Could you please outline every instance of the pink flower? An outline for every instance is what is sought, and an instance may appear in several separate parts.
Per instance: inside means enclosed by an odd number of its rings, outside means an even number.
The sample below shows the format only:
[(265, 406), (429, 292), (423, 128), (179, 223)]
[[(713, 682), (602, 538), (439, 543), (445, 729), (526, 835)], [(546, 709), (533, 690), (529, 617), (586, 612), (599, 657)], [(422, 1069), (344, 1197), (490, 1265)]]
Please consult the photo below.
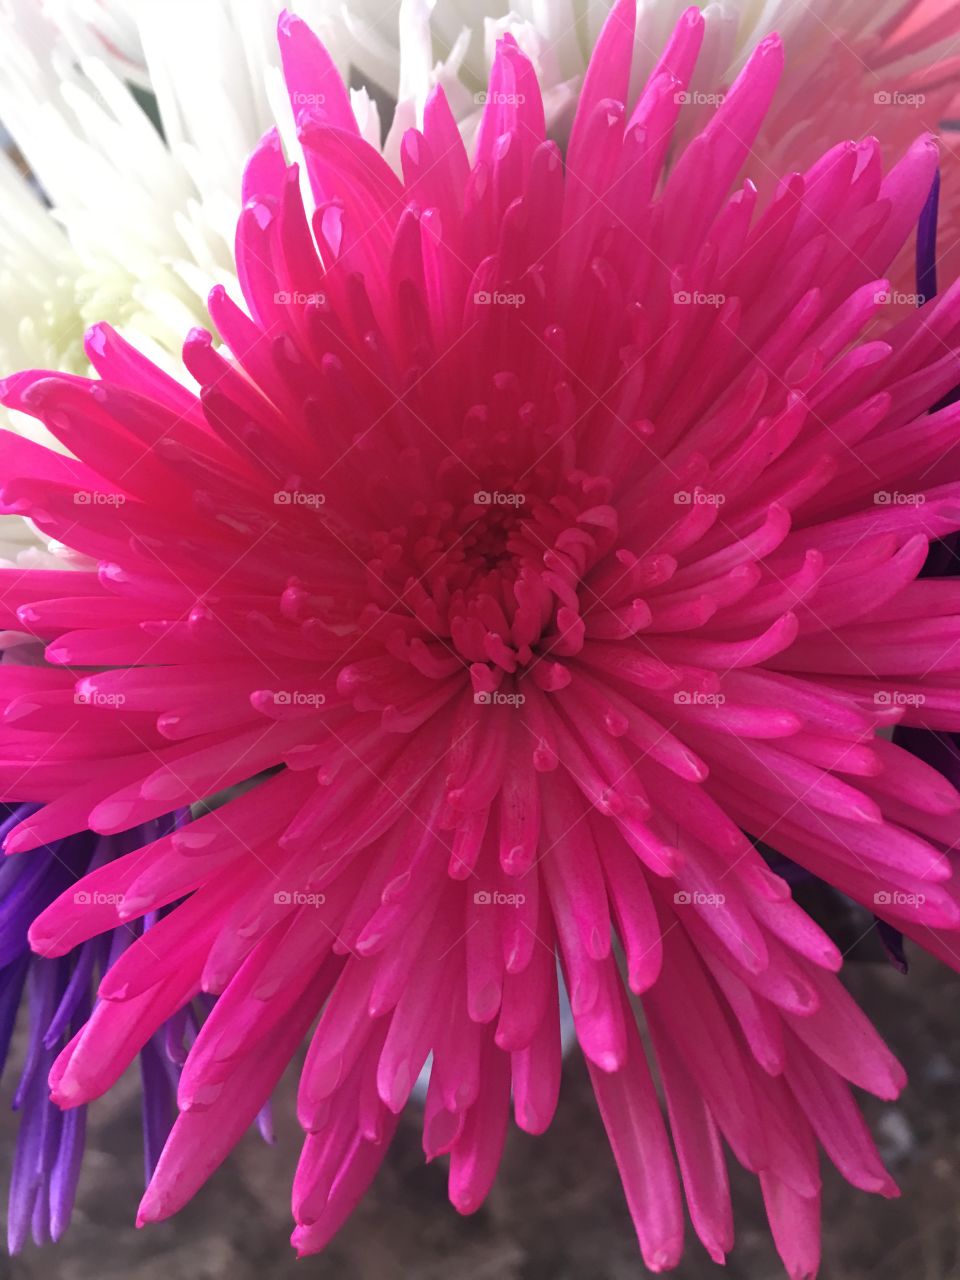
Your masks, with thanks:
[[(960, 915), (948, 858), (960, 797), (936, 771), (879, 736), (893, 722), (960, 729), (960, 586), (918, 578), (929, 540), (960, 528), (955, 439), (960, 407), (927, 412), (960, 378), (960, 287), (884, 329), (885, 270), (912, 233), (937, 169), (936, 145), (925, 136), (884, 176), (875, 141), (840, 144), (762, 203), (749, 183), (729, 195), (778, 84), (780, 42), (765, 39), (722, 104), (660, 182), (704, 27), (696, 9), (685, 14), (632, 113), (625, 112), (634, 2), (615, 6), (589, 68), (565, 160), (545, 137), (540, 94), (529, 64), (509, 39), (500, 44), (472, 167), (440, 90), (405, 143), (403, 182), (358, 135), (342, 82), (300, 21), (280, 27), (316, 213), (306, 216), (298, 176), (269, 134), (247, 168), (236, 256), (249, 316), (215, 289), (210, 316), (232, 359), (199, 330), (184, 345), (199, 397), (173, 382), (102, 325), (86, 341), (101, 381), (34, 371), (6, 380), (3, 402), (40, 418), (73, 458), (4, 433), (4, 505), (100, 565), (98, 573), (2, 570), (6, 621), (47, 641), (47, 669), (0, 667), (7, 721), (0, 765), (1, 796), (46, 803), (7, 837), (13, 855), (86, 827), (111, 834), (256, 780), (190, 824), (90, 873), (37, 918), (30, 940), (40, 954), (58, 955), (117, 923), (171, 907), (107, 972), (95, 1012), (52, 1069), (53, 1099), (73, 1108), (109, 1089), (157, 1027), (204, 990), (219, 996), (189, 1053), (180, 1083), (180, 1113), (140, 1210), (141, 1223), (169, 1216), (188, 1200), (249, 1126), (319, 1014), (301, 1078), (298, 1115), (307, 1133), (292, 1198), (300, 1253), (322, 1249), (372, 1180), (420, 1070), (433, 1053), (423, 1126), (427, 1158), (450, 1153), (450, 1198), (461, 1213), (476, 1210), (493, 1182), (511, 1107), (521, 1129), (543, 1132), (556, 1106), (560, 1072), (557, 957), (647, 1266), (669, 1269), (682, 1253), (681, 1183), (696, 1233), (719, 1262), (734, 1239), (723, 1147), (759, 1175), (776, 1243), (792, 1276), (811, 1276), (818, 1261), (819, 1145), (855, 1186), (895, 1195), (852, 1097), (851, 1084), (891, 1099), (904, 1074), (835, 976), (842, 959), (754, 847), (762, 839), (953, 961)], [(667, 1130), (651, 1077), (655, 1063), (667, 1098)]]

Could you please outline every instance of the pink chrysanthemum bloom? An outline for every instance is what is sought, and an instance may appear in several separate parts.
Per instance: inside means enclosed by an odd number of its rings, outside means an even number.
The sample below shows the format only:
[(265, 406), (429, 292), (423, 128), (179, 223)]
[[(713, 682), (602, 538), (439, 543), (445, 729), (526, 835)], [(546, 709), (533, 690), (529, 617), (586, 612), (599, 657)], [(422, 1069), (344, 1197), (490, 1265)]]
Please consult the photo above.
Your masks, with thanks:
[(540, 93), (529, 64), (509, 39), (500, 44), (472, 167), (440, 90), (405, 143), (402, 182), (358, 135), (344, 88), (320, 46), (298, 21), (281, 28), (316, 213), (306, 216), (298, 174), (269, 135), (248, 165), (236, 255), (250, 317), (214, 290), (210, 315), (232, 358), (195, 331), (183, 351), (199, 397), (170, 380), (103, 326), (89, 333), (87, 352), (102, 380), (31, 371), (6, 380), (3, 402), (40, 418), (74, 457), (5, 434), (3, 504), (100, 565), (99, 573), (2, 570), (5, 621), (47, 641), (47, 668), (0, 666), (6, 720), (0, 769), (3, 798), (44, 802), (5, 841), (15, 856), (81, 828), (112, 834), (256, 780), (188, 825), (93, 871), (37, 918), (30, 940), (49, 956), (151, 911), (162, 915), (108, 970), (96, 1009), (52, 1069), (53, 1100), (70, 1108), (106, 1092), (154, 1031), (201, 990), (219, 995), (182, 1070), (179, 1115), (140, 1210), (143, 1223), (175, 1213), (246, 1131), (317, 1017), (300, 1083), (299, 1116), (307, 1134), (292, 1197), (298, 1251), (321, 1249), (352, 1210), (377, 1169), (422, 1066), (433, 1055), (422, 1126), (427, 1157), (450, 1153), (449, 1197), (462, 1213), (478, 1208), (495, 1177), (511, 1104), (519, 1127), (538, 1134), (551, 1122), (560, 1078), (557, 959), (647, 1265), (669, 1269), (682, 1253), (681, 1182), (696, 1233), (718, 1261), (734, 1239), (723, 1149), (759, 1175), (775, 1240), (792, 1276), (812, 1275), (818, 1260), (819, 1145), (854, 1185), (894, 1195), (849, 1087), (893, 1098), (904, 1074), (835, 976), (841, 958), (756, 850), (763, 840), (950, 958), (960, 915), (947, 861), (959, 796), (941, 776), (879, 733), (895, 721), (960, 728), (960, 586), (918, 579), (929, 539), (960, 528), (956, 408), (927, 412), (960, 378), (960, 287), (884, 333), (874, 330), (886, 268), (911, 234), (935, 178), (936, 146), (923, 137), (885, 177), (874, 141), (841, 144), (763, 203), (749, 183), (730, 194), (775, 90), (783, 59), (776, 37), (762, 42), (725, 101), (661, 179), (704, 29), (696, 9), (684, 16), (632, 112), (625, 111), (634, 4), (624, 0), (612, 12), (590, 66), (565, 157), (545, 137)]

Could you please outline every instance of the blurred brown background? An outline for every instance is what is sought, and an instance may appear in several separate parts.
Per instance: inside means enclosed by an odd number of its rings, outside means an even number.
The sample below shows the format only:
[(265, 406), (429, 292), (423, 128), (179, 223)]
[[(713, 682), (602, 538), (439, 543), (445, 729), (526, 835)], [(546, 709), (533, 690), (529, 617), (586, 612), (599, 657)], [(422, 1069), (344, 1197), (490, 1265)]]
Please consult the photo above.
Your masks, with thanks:
[[(296, 1074), (289, 1072), (276, 1099), (277, 1145), (272, 1149), (250, 1134), (196, 1199), (173, 1221), (138, 1232), (131, 1226), (142, 1186), (137, 1084), (134, 1077), (92, 1109), (87, 1155), (73, 1227), (60, 1246), (0, 1261), (0, 1276), (24, 1280), (203, 1280), (207, 1278), (331, 1280), (633, 1280), (645, 1274), (585, 1072), (576, 1055), (568, 1062), (558, 1115), (547, 1135), (537, 1140), (512, 1130), (497, 1183), (485, 1207), (471, 1219), (461, 1219), (446, 1202), (444, 1161), (424, 1167), (415, 1112), (409, 1112), (370, 1195), (324, 1255), (297, 1262), (289, 1247), (289, 1187), (299, 1142), (291, 1103)], [(898, 1104), (866, 1103), (867, 1114), (903, 1195), (893, 1202), (863, 1195), (825, 1171), (823, 1280), (949, 1280), (960, 1272), (960, 978), (919, 956), (906, 978), (879, 964), (852, 964), (846, 968), (847, 983), (907, 1066), (912, 1083)], [(784, 1275), (767, 1236), (755, 1180), (732, 1168), (738, 1235), (725, 1272), (715, 1269), (691, 1233), (677, 1280), (726, 1277), (771, 1280)], [(1, 1120), (7, 1151), (14, 1126), (6, 1109)]]

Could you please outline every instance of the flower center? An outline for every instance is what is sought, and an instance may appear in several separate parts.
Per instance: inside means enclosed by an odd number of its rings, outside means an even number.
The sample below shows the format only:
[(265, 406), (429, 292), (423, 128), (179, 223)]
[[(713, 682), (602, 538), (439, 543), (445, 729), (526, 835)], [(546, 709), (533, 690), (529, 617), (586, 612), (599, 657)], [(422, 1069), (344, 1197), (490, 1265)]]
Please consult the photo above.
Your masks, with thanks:
[(542, 657), (563, 658), (582, 649), (585, 631), (583, 614), (599, 601), (590, 589), (590, 577), (613, 546), (617, 530), (616, 513), (608, 504), (610, 482), (571, 470), (559, 478), (535, 473), (512, 480), (492, 476), (440, 502), (414, 504), (406, 524), (376, 535), (371, 573), (381, 586), (377, 603), (393, 612), (411, 611), (428, 633), (422, 640), (442, 645), (466, 664), (482, 664), (509, 674)]

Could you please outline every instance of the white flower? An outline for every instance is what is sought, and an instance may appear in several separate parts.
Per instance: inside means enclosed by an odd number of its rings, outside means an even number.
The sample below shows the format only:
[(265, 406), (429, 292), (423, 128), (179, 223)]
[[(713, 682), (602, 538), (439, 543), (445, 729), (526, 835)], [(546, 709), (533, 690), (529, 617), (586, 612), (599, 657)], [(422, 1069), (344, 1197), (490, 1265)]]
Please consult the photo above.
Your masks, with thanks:
[[(292, 113), (280, 83), (276, 27), (283, 0), (136, 0), (124, 6), (79, 0), (0, 0), (0, 117), (35, 181), (35, 188), (7, 161), (0, 162), (0, 276), (4, 304), (0, 319), (0, 372), (36, 362), (70, 370), (84, 367), (81, 339), (87, 325), (105, 319), (138, 342), (176, 353), (188, 328), (206, 320), (206, 296), (213, 284), (233, 281), (233, 242), (244, 162), (264, 133), (278, 121), (290, 152), (296, 153)], [(414, 122), (430, 85), (429, 6), (424, 0), (404, 1), (403, 59), (396, 12), (390, 18), (391, 42), (363, 13), (383, 12), (383, 5), (347, 6), (327, 0), (302, 0), (290, 5), (321, 37), (343, 73), (355, 62), (369, 64), (403, 91), (397, 129)], [(364, 88), (352, 92), (353, 107), (364, 136), (380, 145), (378, 107)], [(156, 99), (162, 135), (127, 82), (131, 75), (148, 82)], [(387, 142), (388, 154), (397, 154), (397, 131)]]
[(143, 88), (149, 88), (149, 79), (138, 28), (132, 10), (131, 0), (42, 0), (43, 11), (67, 38), (72, 48), (79, 54), (96, 56), (107, 62), (117, 75)]

